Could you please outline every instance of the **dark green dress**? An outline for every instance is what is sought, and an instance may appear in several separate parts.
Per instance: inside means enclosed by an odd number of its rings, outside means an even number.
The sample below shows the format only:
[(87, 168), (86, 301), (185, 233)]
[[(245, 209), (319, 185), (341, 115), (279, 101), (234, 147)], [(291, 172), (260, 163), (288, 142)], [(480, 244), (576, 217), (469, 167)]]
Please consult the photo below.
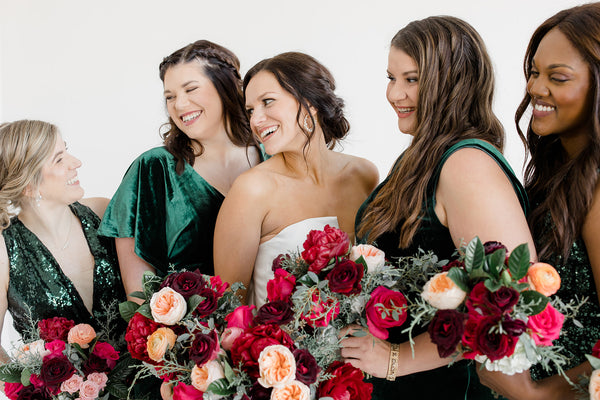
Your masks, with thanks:
[[(85, 306), (81, 297), (72, 282), (64, 273), (50, 252), (38, 238), (16, 217), (12, 218), (10, 226), (2, 232), (6, 245), (9, 263), (8, 309), (13, 317), (15, 329), (28, 340), (27, 329), (30, 325), (27, 316), (29, 307), (33, 321), (53, 317), (66, 317), (78, 323), (88, 323), (99, 329), (97, 322), (106, 320), (106, 305), (116, 302), (126, 301), (122, 284), (113, 240), (97, 236), (97, 230), (101, 219), (89, 208), (79, 203), (75, 203), (69, 206), (76, 217), (80, 220), (84, 234), (95, 262), (93, 277), (93, 299), (92, 316)], [(118, 316), (118, 310), (114, 310), (117, 314), (116, 321), (122, 324), (120, 332), (124, 332), (124, 325)]]
[[(459, 142), (444, 153), (427, 189), (427, 197), (423, 205), (422, 222), (410, 246), (403, 249), (398, 248), (400, 225), (393, 231), (385, 233), (378, 238), (375, 245), (386, 253), (386, 258), (392, 260), (399, 257), (416, 255), (420, 249), (433, 252), (441, 259), (451, 259), (455, 248), (448, 228), (441, 224), (434, 211), (436, 202), (435, 193), (442, 166), (451, 154), (462, 148), (476, 148), (482, 150), (496, 161), (510, 180), (524, 210), (527, 204), (527, 198), (524, 190), (507, 162), (497, 149), (485, 141), (474, 139), (467, 139)], [(396, 378), (393, 382), (376, 378), (370, 379), (374, 387), (372, 399), (494, 399), (491, 391), (480, 383), (473, 362), (463, 360), (452, 365)], [(411, 321), (407, 321), (403, 327), (391, 329), (389, 341), (393, 343), (408, 342), (408, 335), (400, 333)], [(387, 179), (380, 184), (359, 209), (355, 224), (358, 225), (367, 206), (383, 186), (387, 184)], [(413, 331), (413, 337), (426, 331), (427, 327)], [(407, 293), (407, 297), (418, 297), (421, 293)], [(401, 155), (394, 168), (402, 162)], [(502, 209), (494, 211), (502, 214)], [(387, 365), (388, 360), (381, 360)]]
[(212, 275), (214, 271), (213, 262), (213, 237), (216, 219), (224, 197), (221, 193), (206, 181), (187, 163), (181, 176), (176, 173), (176, 160), (163, 146), (146, 151), (131, 164), (106, 211), (99, 230), (99, 234), (111, 237), (135, 237), (135, 254), (155, 267), (157, 275), (164, 276), (168, 271), (169, 265), (173, 264), (176, 269), (199, 268), (202, 273)]

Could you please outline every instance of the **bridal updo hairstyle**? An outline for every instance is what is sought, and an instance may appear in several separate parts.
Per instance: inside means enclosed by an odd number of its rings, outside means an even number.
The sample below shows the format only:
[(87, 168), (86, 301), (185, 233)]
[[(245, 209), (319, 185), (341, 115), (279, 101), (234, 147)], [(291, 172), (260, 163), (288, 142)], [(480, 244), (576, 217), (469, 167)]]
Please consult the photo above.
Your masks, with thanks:
[(57, 140), (60, 136), (56, 126), (47, 122), (32, 120), (22, 120), (9, 123), (0, 124), (0, 231), (6, 229), (10, 223), (10, 219), (21, 206), (29, 198), (24, 195), (28, 186), (37, 187), (41, 184), (42, 176), (41, 172), (45, 163), (52, 154)]
[[(241, 88), (240, 63), (236, 55), (226, 48), (206, 40), (199, 40), (176, 51), (163, 59), (159, 67), (160, 80), (164, 82), (165, 74), (170, 67), (180, 64), (195, 62), (202, 68), (205, 75), (214, 85), (222, 103), (224, 124), (229, 138), (235, 145), (241, 146), (253, 143), (253, 139), (245, 110)], [(177, 127), (173, 120), (169, 116), (169, 122), (164, 125), (168, 130), (162, 134), (165, 147), (177, 160), (176, 172), (182, 174), (186, 162), (193, 166), (195, 158), (203, 153), (202, 143), (198, 143), (201, 151), (197, 155), (193, 149), (191, 139)]]
[(296, 117), (297, 123), (307, 138), (305, 149), (308, 145), (313, 133), (305, 129), (300, 118), (302, 110), (306, 110), (314, 128), (315, 120), (308, 111), (311, 106), (315, 109), (318, 123), (323, 130), (325, 141), (329, 149), (333, 149), (338, 141), (346, 136), (350, 128), (349, 122), (344, 116), (343, 108), (344, 104), (343, 100), (335, 95), (335, 80), (327, 68), (314, 58), (306, 54), (298, 52), (287, 52), (261, 61), (251, 68), (244, 77), (243, 85), (244, 93), (252, 77), (261, 71), (267, 71), (273, 74), (282, 88), (293, 96), (299, 104)]
[(504, 134), (502, 126), (492, 110), (494, 83), (493, 67), (485, 46), (480, 36), (471, 25), (455, 17), (435, 16), (411, 22), (394, 36), (391, 42), (392, 47), (402, 51), (413, 58), (418, 68), (418, 98), (416, 108), (416, 125), (413, 130), (413, 140), (402, 156), (402, 161), (390, 173), (388, 181), (367, 208), (358, 230), (358, 236), (372, 242), (385, 232), (392, 231), (401, 223), (399, 248), (408, 248), (421, 222), (421, 216), (428, 186), (444, 152), (454, 144), (464, 139), (476, 138), (487, 141), (502, 151)]

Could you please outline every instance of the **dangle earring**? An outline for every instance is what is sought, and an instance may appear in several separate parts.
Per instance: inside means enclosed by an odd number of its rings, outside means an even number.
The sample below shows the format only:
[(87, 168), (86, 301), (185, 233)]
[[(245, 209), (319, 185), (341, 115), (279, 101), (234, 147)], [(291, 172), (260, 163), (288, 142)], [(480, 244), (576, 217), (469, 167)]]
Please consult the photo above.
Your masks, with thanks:
[(310, 133), (313, 133), (314, 129), (314, 125), (311, 127), (309, 127), (308, 123), (308, 119), (309, 115), (307, 114), (306, 114), (303, 122), (303, 126), (306, 131)]
[(36, 206), (39, 207), (40, 207), (40, 203), (43, 198), (42, 197), (41, 193), (38, 192), (38, 195), (34, 198)]

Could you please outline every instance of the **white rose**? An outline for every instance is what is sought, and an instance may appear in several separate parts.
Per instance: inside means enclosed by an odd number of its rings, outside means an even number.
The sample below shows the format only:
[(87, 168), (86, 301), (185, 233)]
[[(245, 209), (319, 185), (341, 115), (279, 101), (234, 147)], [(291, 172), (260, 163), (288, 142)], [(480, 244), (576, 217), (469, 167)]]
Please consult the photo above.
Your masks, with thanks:
[(362, 245), (353, 246), (350, 252), (349, 257), (350, 260), (355, 261), (362, 256), (367, 264), (368, 269), (368, 273), (374, 273), (378, 272), (385, 264), (385, 253), (381, 250), (371, 245), (361, 244)]
[(464, 300), (466, 296), (466, 292), (461, 289), (447, 276), (448, 272), (444, 272), (434, 275), (425, 285), (421, 295), (429, 304), (438, 309), (456, 309)]
[(186, 302), (183, 296), (167, 286), (158, 292), (153, 294), (150, 303), (151, 312), (153, 317), (156, 322), (168, 325), (173, 325), (180, 321), (186, 314), (187, 308)]
[(51, 353), (49, 350), (46, 350), (44, 340), (40, 339), (33, 342), (22, 344), (16, 351), (15, 355), (18, 361), (23, 362), (32, 357), (37, 357), (42, 358), (47, 355)]

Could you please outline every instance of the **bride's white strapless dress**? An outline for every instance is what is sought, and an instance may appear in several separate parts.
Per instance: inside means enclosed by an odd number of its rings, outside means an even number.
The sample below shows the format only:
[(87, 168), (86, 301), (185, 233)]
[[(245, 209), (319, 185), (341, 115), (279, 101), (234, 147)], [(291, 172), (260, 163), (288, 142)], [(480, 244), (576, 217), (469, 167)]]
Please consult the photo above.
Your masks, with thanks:
[(287, 226), (275, 236), (267, 241), (260, 244), (259, 246), (252, 278), (248, 290), (248, 302), (259, 308), (266, 302), (267, 296), (267, 282), (274, 277), (272, 269), (273, 260), (280, 254), (303, 250), (302, 246), (308, 234), (312, 230), (321, 230), (327, 225), (334, 227), (339, 228), (337, 217), (333, 216), (326, 217), (318, 217), (306, 219)]

